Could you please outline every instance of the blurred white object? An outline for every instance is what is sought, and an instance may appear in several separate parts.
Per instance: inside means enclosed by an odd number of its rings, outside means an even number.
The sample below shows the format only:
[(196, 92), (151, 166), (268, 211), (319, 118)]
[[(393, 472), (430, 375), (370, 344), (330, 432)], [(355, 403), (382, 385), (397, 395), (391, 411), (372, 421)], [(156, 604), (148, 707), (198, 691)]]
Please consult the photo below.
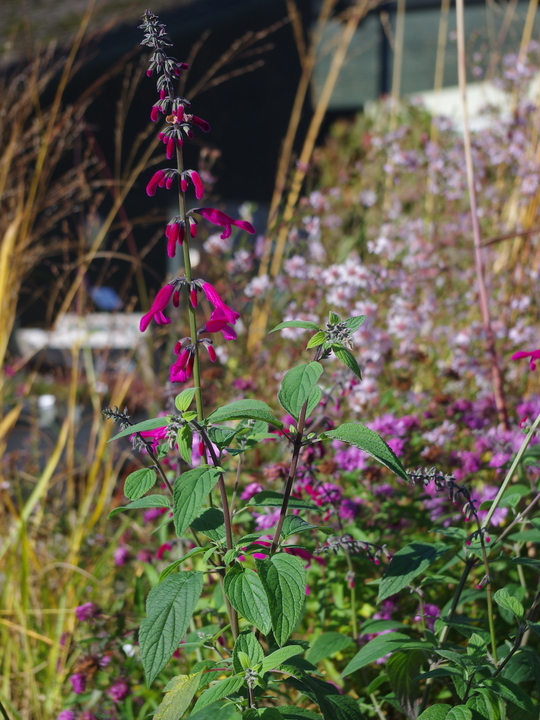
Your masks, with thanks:
[(37, 406), (38, 404), (38, 427), (43, 428), (50, 427), (55, 422), (56, 416), (56, 399), (54, 395), (50, 394), (45, 394), (38, 397)]

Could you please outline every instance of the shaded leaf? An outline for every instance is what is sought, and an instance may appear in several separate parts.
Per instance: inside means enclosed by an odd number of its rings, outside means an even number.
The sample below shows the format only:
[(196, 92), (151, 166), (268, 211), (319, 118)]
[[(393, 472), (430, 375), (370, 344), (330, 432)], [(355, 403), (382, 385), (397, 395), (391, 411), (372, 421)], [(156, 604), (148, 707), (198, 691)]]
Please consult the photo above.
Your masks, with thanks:
[(437, 704), (427, 708), (418, 718), (418, 720), (445, 720), (449, 710), (451, 709), (451, 706), (446, 704)]
[[(247, 503), (252, 506), (273, 507), (282, 507), (284, 495), (285, 494), (273, 491), (265, 490), (254, 495)], [(291, 496), (288, 503), (288, 508), (293, 509), (309, 509), (313, 510), (318, 509), (316, 505), (308, 501), (297, 498)]]
[(379, 602), (397, 593), (405, 587), (443, 554), (447, 550), (447, 546), (442, 543), (431, 544), (419, 542), (414, 542), (407, 545), (394, 554), (390, 563), (386, 568), (380, 583), (378, 600)]
[(214, 423), (237, 419), (248, 419), (261, 420), (279, 428), (283, 427), (282, 423), (274, 417), (270, 408), (267, 404), (261, 401), (244, 399), (229, 404), (217, 409), (208, 417), (208, 422)]
[(173, 488), (173, 518), (176, 532), (179, 538), (198, 516), (201, 506), (214, 487), (219, 477), (219, 472), (215, 467), (203, 466), (191, 470), (181, 475), (175, 482)]
[(399, 459), (391, 449), (377, 433), (363, 425), (356, 423), (345, 423), (334, 429), (321, 434), (321, 437), (336, 439), (354, 446), (362, 450), (373, 457), (382, 464), (387, 467), (404, 480), (409, 483), (411, 482)]
[(411, 640), (408, 636), (402, 633), (394, 632), (390, 632), (376, 637), (361, 648), (348, 664), (340, 676), (345, 677), (349, 675), (353, 672), (381, 658), (406, 646)]
[(197, 518), (191, 522), (192, 529), (205, 535), (215, 542), (218, 542), (225, 538), (225, 529), (223, 512), (217, 508), (208, 508)]
[(350, 646), (353, 642), (351, 638), (337, 632), (327, 632), (322, 634), (316, 639), (306, 656), (309, 661), (315, 664), (337, 652), (341, 651)]

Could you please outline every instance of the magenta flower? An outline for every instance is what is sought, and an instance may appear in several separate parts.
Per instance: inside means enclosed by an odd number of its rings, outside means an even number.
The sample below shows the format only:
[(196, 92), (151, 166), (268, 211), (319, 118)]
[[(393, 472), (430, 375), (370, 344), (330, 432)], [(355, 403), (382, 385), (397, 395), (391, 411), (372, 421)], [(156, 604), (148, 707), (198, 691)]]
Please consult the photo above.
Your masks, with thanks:
[(56, 720), (75, 720), (75, 713), (71, 710), (62, 710), (58, 715)]
[(170, 381), (174, 383), (177, 382), (187, 382), (192, 377), (195, 355), (192, 347), (186, 347), (188, 348), (181, 349), (179, 353), (176, 361), (170, 368)]
[(76, 673), (69, 677), (69, 681), (72, 683), (73, 691), (77, 694), (81, 694), (85, 692), (86, 688), (86, 677), (81, 673)]
[(120, 702), (126, 698), (130, 693), (131, 690), (128, 682), (124, 678), (120, 678), (108, 689), (107, 693), (111, 699), (115, 702)]
[(157, 170), (154, 174), (148, 184), (147, 183), (146, 191), (149, 196), (154, 196), (158, 187), (164, 187), (166, 182), (165, 171), (161, 170)]
[(529, 362), (531, 371), (534, 371), (536, 368), (536, 361), (540, 361), (540, 349), (529, 352), (521, 351), (515, 353), (511, 358), (511, 360), (516, 360), (528, 357), (530, 358)]
[(185, 222), (175, 217), (166, 227), (165, 234), (168, 239), (167, 246), (167, 253), (170, 258), (175, 257), (176, 247), (177, 244), (182, 245), (185, 237)]
[(240, 314), (236, 311), (233, 310), (224, 302), (219, 294), (211, 284), (207, 282), (202, 282), (201, 288), (209, 302), (217, 309), (219, 308), (222, 312), (223, 317), (227, 318), (227, 322), (234, 325), (236, 320), (240, 318)]
[(162, 560), (165, 553), (166, 552), (170, 551), (172, 549), (172, 545), (169, 543), (163, 543), (158, 549), (156, 553), (156, 557), (158, 560)]
[(241, 495), (241, 500), (247, 501), (251, 499), (255, 495), (260, 492), (264, 489), (260, 483), (256, 482), (252, 482), (247, 485), (244, 489)]
[(246, 221), (239, 220), (235, 220), (221, 211), (213, 208), (194, 208), (189, 212), (199, 214), (206, 219), (214, 224), (224, 228), (223, 232), (219, 238), (224, 239), (230, 237), (232, 230), (232, 225), (236, 226), (252, 234), (255, 234), (255, 230), (252, 224)]
[(230, 322), (222, 307), (216, 307), (212, 313), (209, 319), (199, 332), (207, 332), (212, 333), (217, 332), (221, 332), (226, 340), (233, 340), (237, 338), (236, 332), (229, 323)]
[(117, 547), (113, 552), (113, 558), (115, 566), (123, 566), (127, 561), (129, 557), (129, 552), (127, 548), (123, 547)]
[(146, 431), (142, 431), (139, 433), (141, 437), (148, 441), (150, 441), (152, 446), (152, 450), (155, 452), (160, 444), (166, 440), (168, 429), (167, 424), (165, 426)]
[(75, 614), (78, 620), (82, 622), (87, 621), (94, 618), (99, 614), (99, 610), (98, 606), (91, 602), (89, 602), (75, 608)]
[(143, 332), (146, 330), (152, 319), (159, 325), (169, 324), (172, 320), (163, 315), (163, 311), (171, 299), (174, 289), (172, 285), (168, 284), (159, 290), (156, 296), (149, 312), (143, 316), (140, 322), (140, 331)]
[(195, 195), (198, 200), (202, 199), (204, 192), (204, 186), (199, 174), (193, 170), (188, 170), (183, 173), (182, 174), (180, 182), (182, 191), (185, 192), (188, 187), (188, 181), (191, 180), (195, 190)]

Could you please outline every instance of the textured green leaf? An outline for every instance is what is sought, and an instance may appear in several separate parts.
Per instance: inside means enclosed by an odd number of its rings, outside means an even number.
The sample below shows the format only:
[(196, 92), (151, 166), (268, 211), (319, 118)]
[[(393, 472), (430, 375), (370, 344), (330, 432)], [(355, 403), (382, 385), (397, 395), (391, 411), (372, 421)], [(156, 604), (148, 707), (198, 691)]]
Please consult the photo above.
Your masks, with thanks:
[(323, 331), (318, 331), (315, 335), (311, 337), (305, 349), (310, 349), (314, 347), (317, 347), (323, 344), (326, 340), (326, 333)]
[(165, 666), (178, 646), (186, 631), (196, 604), (201, 594), (203, 585), (203, 573), (188, 571), (170, 575), (161, 583), (151, 589), (146, 602), (146, 616), (141, 624), (139, 635), (142, 662), (149, 686)]
[(413, 542), (395, 553), (385, 571), (380, 583), (378, 600), (379, 602), (397, 593), (409, 584), (416, 576), (420, 574), (443, 554), (447, 550), (447, 546), (442, 543), (431, 544), (419, 542)]
[(281, 429), (284, 425), (274, 417), (270, 408), (266, 403), (256, 400), (244, 399), (229, 404), (216, 410), (208, 417), (208, 422), (214, 423), (237, 419), (251, 419), (263, 421)]
[(472, 720), (472, 710), (465, 705), (460, 705), (452, 707), (446, 716), (444, 720)]
[(155, 471), (151, 468), (144, 468), (131, 473), (126, 479), (124, 486), (124, 495), (130, 500), (134, 501), (139, 499), (154, 486), (157, 478)]
[(364, 720), (364, 716), (360, 710), (358, 702), (348, 695), (337, 695), (327, 695), (322, 702), (321, 709), (326, 720)]
[(183, 412), (187, 411), (189, 407), (198, 388), (192, 387), (184, 390), (175, 397), (175, 406), (179, 412)]
[(190, 550), (187, 554), (173, 562), (162, 571), (159, 576), (159, 582), (161, 582), (170, 574), (179, 567), (182, 563), (191, 558), (197, 555), (205, 552), (208, 548), (199, 547), (195, 547)]
[(315, 641), (305, 657), (310, 662), (315, 664), (337, 652), (344, 650), (352, 644), (352, 639), (338, 632), (327, 632), (320, 635)]
[(361, 326), (364, 322), (366, 317), (364, 314), (360, 316), (355, 316), (348, 318), (345, 322), (345, 324), (349, 330), (353, 333), (357, 331)]
[(170, 508), (169, 499), (162, 495), (150, 495), (138, 499), (130, 503), (126, 506), (116, 508), (109, 513), (108, 518), (111, 518), (126, 510), (141, 509), (146, 509), (154, 507), (165, 508)]
[(314, 330), (318, 331), (319, 327), (315, 323), (310, 321), (293, 320), (291, 321), (285, 321), (279, 324), (272, 329), (269, 334), (282, 329), (289, 328), (297, 328)]
[(214, 487), (219, 477), (219, 472), (215, 467), (203, 466), (191, 470), (181, 475), (175, 482), (173, 488), (173, 516), (176, 533), (180, 537), (198, 516), (201, 506)]
[[(282, 507), (284, 495), (285, 494), (273, 491), (266, 490), (258, 493), (251, 498), (247, 503), (252, 506), (273, 507)], [(290, 497), (288, 504), (288, 508), (293, 509), (307, 509), (314, 510), (318, 509), (317, 506), (309, 501), (293, 497)]]
[(262, 675), (267, 672), (277, 668), (291, 658), (297, 655), (303, 654), (304, 650), (300, 645), (288, 645), (270, 654), (263, 659), (259, 673)]
[(244, 617), (266, 635), (271, 631), (271, 613), (268, 598), (260, 578), (256, 572), (237, 563), (226, 575), (224, 579), (224, 586), (225, 592), (233, 607)]
[(449, 710), (451, 709), (451, 706), (446, 704), (437, 704), (427, 708), (418, 718), (418, 720), (445, 720)]
[(192, 675), (181, 675), (177, 676), (170, 681), (165, 688), (165, 696), (153, 715), (153, 720), (179, 720), (183, 716), (192, 700), (199, 686), (201, 673), (196, 673)]
[(224, 516), (222, 511), (216, 508), (208, 508), (197, 518), (191, 522), (192, 529), (205, 535), (215, 542), (218, 542), (225, 538), (225, 533)]
[(269, 603), (272, 624), (272, 628), (277, 644), (281, 646), (288, 640), (295, 628), (303, 610), (305, 595), (305, 578), (306, 574), (303, 561), (297, 557), (283, 553), (279, 553), (267, 560), (257, 560), (259, 575), (267, 595)]
[(179, 430), (177, 434), (177, 442), (180, 455), (185, 462), (190, 465), (192, 461), (192, 451), (193, 433), (189, 425), (184, 425)]
[(322, 395), (322, 390), (318, 385), (312, 388), (309, 396), (306, 411), (306, 418), (308, 418), (321, 401)]
[(243, 668), (238, 656), (239, 651), (245, 653), (248, 657), (250, 661), (249, 667), (252, 668), (264, 659), (264, 652), (262, 647), (251, 630), (243, 630), (238, 636), (235, 643), (233, 651), (233, 667), (236, 673), (242, 672)]
[(393, 654), (388, 660), (386, 667), (390, 685), (399, 703), (407, 717), (413, 717), (416, 713), (416, 701), (420, 694), (417, 677), (421, 667), (426, 661), (426, 655), (420, 650), (413, 650), (409, 652), (398, 652)]
[[(321, 531), (326, 534), (330, 534), (333, 532), (332, 528), (321, 526), (312, 525), (299, 516), (297, 515), (286, 515), (282, 527), (281, 534), (285, 539), (293, 535), (307, 531), (316, 529)], [(258, 534), (261, 535), (265, 533), (261, 532)]]
[(507, 588), (503, 588), (494, 593), (493, 599), (499, 606), (509, 611), (519, 619), (521, 620), (524, 616), (525, 612), (523, 605), (519, 600), (510, 594)]
[(243, 672), (241, 676), (236, 675), (219, 681), (209, 687), (198, 699), (193, 709), (194, 713), (212, 703), (238, 691), (244, 682), (244, 676)]
[(398, 620), (370, 619), (361, 624), (361, 633), (364, 634), (380, 633), (389, 630), (395, 630), (408, 629), (408, 626)]
[(278, 394), (278, 400), (285, 410), (297, 420), (298, 420), (301, 409), (304, 404), (310, 397), (311, 393), (323, 371), (322, 365), (317, 362), (311, 362), (296, 367), (287, 372), (283, 378)]
[(411, 640), (408, 636), (402, 633), (394, 632), (389, 632), (376, 637), (363, 646), (347, 665), (340, 677), (345, 677), (388, 654), (405, 647)]
[(531, 718), (538, 718), (538, 706), (535, 706), (530, 697), (521, 687), (509, 680), (499, 676), (496, 678), (489, 678), (483, 681), (484, 686), (531, 716)]
[(191, 713), (189, 716), (189, 720), (242, 720), (242, 715), (238, 713), (234, 704), (226, 702), (220, 702), (218, 701), (206, 706), (196, 713)]
[(321, 434), (321, 437), (336, 439), (354, 446), (362, 450), (373, 457), (404, 480), (409, 483), (411, 482), (406, 473), (399, 459), (391, 449), (377, 433), (363, 425), (355, 423), (345, 423), (330, 431)]
[(168, 416), (150, 419), (149, 419), (131, 426), (120, 432), (107, 442), (111, 442), (120, 438), (127, 437), (135, 433), (165, 427), (168, 423)]
[(337, 358), (345, 365), (360, 379), (362, 379), (361, 371), (356, 359), (348, 349), (342, 346), (336, 344), (332, 344), (331, 348)]
[(321, 720), (322, 716), (314, 711), (299, 707), (283, 705), (285, 706), (277, 706), (276, 708), (281, 715), (287, 720)]

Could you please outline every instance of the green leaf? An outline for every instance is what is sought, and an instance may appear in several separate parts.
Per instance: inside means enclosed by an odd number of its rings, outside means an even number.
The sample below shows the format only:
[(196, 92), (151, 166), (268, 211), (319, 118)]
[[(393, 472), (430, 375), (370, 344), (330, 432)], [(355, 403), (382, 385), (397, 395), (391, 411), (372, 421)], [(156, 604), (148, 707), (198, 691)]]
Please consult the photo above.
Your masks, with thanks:
[(503, 588), (494, 593), (493, 599), (499, 606), (509, 611), (519, 619), (521, 620), (524, 616), (525, 612), (523, 605), (520, 601), (509, 593), (507, 588)]
[(215, 468), (208, 465), (190, 470), (176, 479), (173, 488), (174, 525), (178, 537), (182, 536), (185, 531), (197, 517), (202, 504), (215, 485), (221, 473)]
[(180, 455), (185, 462), (190, 465), (192, 461), (192, 451), (193, 433), (190, 426), (186, 424), (180, 428), (177, 434), (177, 442)]
[(155, 471), (151, 468), (144, 468), (131, 473), (126, 479), (124, 486), (124, 493), (127, 498), (133, 501), (137, 500), (140, 498), (153, 487), (157, 479)]
[(192, 401), (195, 394), (198, 389), (197, 387), (192, 387), (184, 390), (175, 397), (175, 406), (179, 412), (183, 412), (187, 411)]
[(528, 529), (530, 530), (525, 530), (514, 533), (509, 536), (509, 539), (515, 542), (533, 542), (540, 543), (540, 530), (536, 529)]
[(306, 418), (308, 418), (316, 407), (318, 406), (321, 400), (322, 396), (322, 390), (318, 385), (312, 388), (309, 396), (306, 411)]
[(197, 532), (203, 533), (205, 535), (215, 542), (219, 542), (225, 538), (225, 533), (224, 516), (222, 511), (216, 508), (208, 508), (197, 518), (191, 522), (191, 528)]
[(336, 694), (337, 695), (329, 695), (325, 696), (321, 709), (326, 720), (365, 720), (364, 716), (360, 710), (359, 706), (356, 700), (349, 696)]
[(366, 452), (407, 482), (411, 482), (399, 459), (391, 449), (377, 433), (363, 425), (355, 423), (345, 423), (330, 431), (321, 434), (321, 437), (336, 439), (354, 446)]
[(315, 335), (311, 337), (305, 349), (310, 349), (314, 347), (317, 347), (323, 344), (326, 340), (326, 333), (323, 331), (318, 331)]
[(165, 696), (153, 715), (153, 720), (179, 720), (184, 714), (198, 689), (200, 681), (201, 672), (190, 675), (180, 675), (173, 678), (164, 689)]
[(126, 506), (116, 508), (109, 513), (108, 518), (112, 518), (126, 510), (139, 509), (145, 509), (154, 507), (165, 508), (170, 508), (169, 500), (164, 495), (150, 495), (138, 499), (130, 503)]
[(301, 409), (304, 404), (310, 397), (311, 393), (323, 371), (322, 365), (317, 362), (312, 362), (295, 367), (287, 372), (282, 381), (280, 389), (278, 393), (278, 399), (283, 408), (298, 421)]
[(120, 438), (127, 437), (135, 433), (164, 427), (168, 424), (169, 416), (150, 419), (131, 426), (122, 431), (109, 440), (108, 442), (111, 442)]
[(332, 344), (331, 347), (333, 351), (335, 356), (345, 365), (360, 379), (362, 379), (361, 371), (357, 361), (350, 351), (346, 348), (342, 346), (336, 344)]
[(413, 717), (416, 713), (416, 701), (419, 696), (419, 687), (416, 679), (421, 667), (426, 661), (426, 655), (420, 650), (413, 650), (409, 652), (398, 652), (393, 654), (389, 659), (387, 663), (387, 673), (389, 678), (390, 686), (407, 717)]
[(194, 706), (193, 711), (196, 712), (212, 703), (238, 691), (244, 682), (244, 674), (240, 675), (241, 676), (236, 675), (219, 681), (209, 687), (199, 698)]
[(379, 602), (397, 593), (409, 584), (415, 577), (421, 573), (435, 561), (447, 550), (447, 546), (442, 543), (431, 544), (419, 542), (414, 542), (400, 549), (393, 557), (386, 569), (380, 583), (378, 600)]
[(305, 597), (305, 573), (304, 563), (300, 558), (280, 552), (267, 560), (256, 560), (259, 575), (268, 598), (273, 632), (278, 645), (283, 646), (294, 630), (302, 614)]
[(258, 574), (254, 571), (237, 563), (226, 575), (224, 579), (224, 590), (232, 605), (237, 611), (265, 635), (269, 634), (271, 627), (271, 613), (265, 589)]
[(277, 668), (291, 658), (297, 655), (303, 654), (304, 648), (299, 645), (288, 645), (270, 654), (263, 659), (259, 672), (261, 675)]
[(408, 629), (408, 626), (398, 620), (388, 620), (370, 619), (361, 624), (361, 633), (364, 634), (380, 633), (387, 630), (404, 629)]
[(187, 554), (173, 562), (161, 571), (158, 582), (160, 583), (183, 563), (187, 560), (197, 555), (205, 552), (208, 548), (199, 547), (195, 547), (190, 550)]
[[(273, 491), (266, 490), (255, 494), (247, 504), (252, 506), (273, 507), (282, 507), (284, 495), (285, 494)], [(293, 509), (307, 509), (314, 510), (318, 509), (316, 505), (306, 500), (302, 500), (291, 496), (288, 503), (288, 508)]]
[(445, 720), (449, 710), (451, 709), (451, 706), (446, 704), (437, 704), (427, 708), (418, 718), (418, 720)]
[(448, 713), (445, 718), (445, 720), (472, 720), (472, 710), (465, 705), (457, 705), (452, 708)]
[(240, 673), (244, 669), (238, 655), (241, 652), (249, 657), (250, 663), (248, 667), (252, 668), (264, 660), (264, 652), (262, 647), (251, 630), (243, 630), (238, 636), (235, 643), (233, 651), (233, 667), (236, 673)]
[(139, 638), (141, 653), (141, 659), (149, 686), (165, 666), (178, 646), (188, 627), (193, 611), (202, 591), (204, 574), (191, 571), (184, 571), (169, 576), (161, 583), (151, 589), (146, 602), (146, 616), (140, 626)]
[(293, 320), (291, 321), (285, 321), (279, 324), (272, 329), (269, 334), (282, 329), (287, 328), (298, 328), (314, 330), (318, 331), (319, 327), (315, 323), (310, 321)]
[[(334, 531), (332, 529), (324, 526), (318, 526), (310, 524), (297, 515), (286, 515), (282, 526), (281, 535), (285, 539), (293, 535), (307, 531), (316, 529), (321, 531), (326, 534), (330, 534)], [(265, 534), (262, 531), (259, 535)]]
[(353, 333), (357, 331), (361, 326), (364, 322), (366, 317), (364, 314), (360, 316), (355, 316), (348, 318), (345, 322), (346, 327)]
[(232, 441), (240, 429), (236, 428), (233, 429), (225, 427), (216, 427), (208, 427), (208, 434), (211, 441), (220, 449), (227, 447)]
[(483, 685), (507, 701), (510, 702), (526, 713), (530, 714), (534, 718), (538, 718), (538, 707), (534, 705), (529, 695), (518, 685), (505, 678), (497, 677), (484, 680)]
[(329, 312), (328, 324), (334, 325), (340, 322), (340, 316), (335, 313), (332, 311)]
[(299, 707), (293, 706), (282, 705), (275, 708), (286, 720), (321, 720), (322, 716), (314, 711)]
[(251, 419), (263, 421), (281, 429), (284, 425), (274, 417), (270, 408), (266, 403), (256, 400), (244, 399), (229, 404), (217, 409), (208, 417), (208, 422), (215, 423), (238, 419)]
[(351, 638), (337, 632), (327, 632), (320, 635), (315, 641), (305, 657), (310, 662), (315, 664), (328, 657), (349, 647), (353, 642)]
[(390, 632), (376, 637), (361, 648), (348, 664), (341, 675), (341, 677), (345, 677), (388, 654), (396, 651), (406, 646), (411, 640), (407, 635), (397, 632)]
[(234, 704), (226, 702), (222, 703), (218, 701), (206, 706), (201, 710), (196, 713), (191, 713), (189, 716), (189, 720), (242, 720), (242, 715), (238, 713)]

